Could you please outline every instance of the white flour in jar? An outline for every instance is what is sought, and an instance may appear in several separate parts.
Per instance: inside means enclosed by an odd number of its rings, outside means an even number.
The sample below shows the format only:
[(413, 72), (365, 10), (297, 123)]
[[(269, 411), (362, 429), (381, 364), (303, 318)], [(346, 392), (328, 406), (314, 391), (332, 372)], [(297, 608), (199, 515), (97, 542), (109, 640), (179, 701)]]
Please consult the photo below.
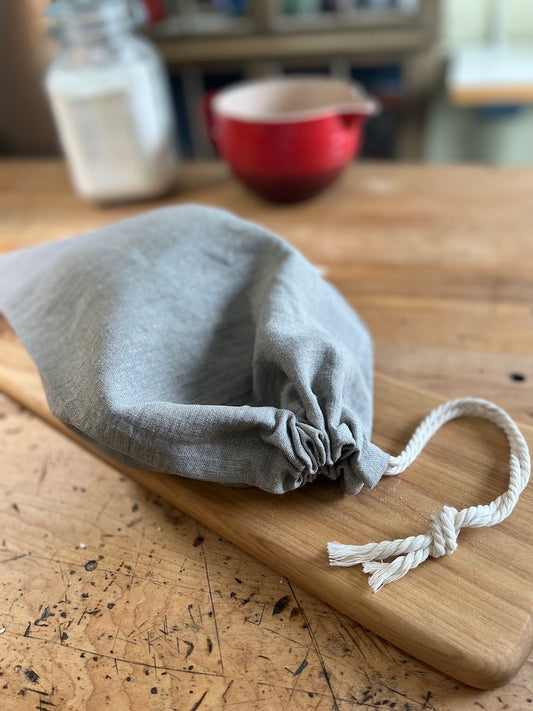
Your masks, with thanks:
[(161, 69), (156, 59), (145, 58), (129, 63), (122, 62), (102, 69), (90, 66), (78, 67), (73, 71), (50, 73), (47, 78), (46, 85), (76, 190), (84, 198), (104, 202), (149, 197), (165, 192), (175, 182), (176, 160), (172, 115)]

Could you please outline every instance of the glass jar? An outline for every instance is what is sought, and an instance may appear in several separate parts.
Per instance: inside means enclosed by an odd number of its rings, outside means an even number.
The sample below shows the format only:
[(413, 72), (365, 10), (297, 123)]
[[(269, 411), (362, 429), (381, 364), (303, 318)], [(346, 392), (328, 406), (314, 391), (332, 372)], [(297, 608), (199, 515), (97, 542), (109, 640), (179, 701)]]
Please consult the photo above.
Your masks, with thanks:
[(81, 197), (98, 202), (110, 202), (150, 198), (168, 191), (175, 181), (177, 158), (175, 141), (176, 131), (164, 67), (153, 45), (148, 41), (133, 35), (132, 30), (139, 20), (140, 5), (133, 5), (127, 0), (54, 0), (47, 11), (52, 21), (52, 33), (60, 43), (60, 51), (47, 70), (45, 84), (75, 190)]

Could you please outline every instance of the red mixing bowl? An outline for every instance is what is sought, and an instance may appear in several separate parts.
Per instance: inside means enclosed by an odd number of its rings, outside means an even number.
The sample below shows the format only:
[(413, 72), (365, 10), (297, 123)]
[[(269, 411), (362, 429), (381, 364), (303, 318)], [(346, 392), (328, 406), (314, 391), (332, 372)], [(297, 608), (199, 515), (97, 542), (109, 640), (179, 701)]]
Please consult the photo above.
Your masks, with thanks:
[(209, 134), (217, 150), (243, 182), (257, 193), (273, 201), (290, 202), (305, 199), (317, 194), (335, 179), (358, 152), (360, 147), (364, 122), (368, 116), (376, 112), (378, 105), (355, 84), (326, 77), (283, 77), (240, 83), (229, 87), (208, 98), (206, 108)]

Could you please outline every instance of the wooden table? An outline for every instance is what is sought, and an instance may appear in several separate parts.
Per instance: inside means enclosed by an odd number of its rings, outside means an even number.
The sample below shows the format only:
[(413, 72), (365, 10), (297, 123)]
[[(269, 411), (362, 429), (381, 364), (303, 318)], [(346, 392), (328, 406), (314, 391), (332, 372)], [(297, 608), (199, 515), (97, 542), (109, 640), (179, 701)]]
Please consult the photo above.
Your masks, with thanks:
[[(226, 705), (247, 709), (327, 709), (386, 708), (403, 710), (533, 709), (533, 669), (528, 661), (512, 682), (495, 691), (475, 691), (434, 671), (386, 643), (125, 478), (4, 396), (0, 405), (0, 457), (2, 465), (0, 659), (2, 708), (11, 709), (218, 709)], [(179, 190), (165, 202), (198, 200), (229, 208), (280, 233), (305, 253), (351, 301), (366, 320), (375, 339), (377, 369), (411, 384), (452, 396), (471, 394), (495, 399), (524, 423), (532, 419), (533, 289), (533, 170), (356, 165), (335, 187), (312, 202), (294, 206), (272, 206), (245, 192), (219, 164), (184, 167)], [(86, 230), (147, 209), (147, 205), (100, 209), (82, 204), (71, 194), (62, 165), (52, 162), (0, 163), (0, 250), (8, 250)]]

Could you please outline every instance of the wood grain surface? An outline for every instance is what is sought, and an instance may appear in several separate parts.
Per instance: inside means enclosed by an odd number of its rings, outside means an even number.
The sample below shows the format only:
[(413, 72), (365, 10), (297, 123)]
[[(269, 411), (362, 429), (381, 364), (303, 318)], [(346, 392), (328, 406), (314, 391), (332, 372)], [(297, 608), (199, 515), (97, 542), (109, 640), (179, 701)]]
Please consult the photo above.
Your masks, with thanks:
[[(291, 208), (273, 208), (246, 194), (217, 167), (214, 172), (203, 168), (188, 174), (189, 186), (180, 197), (225, 205), (242, 215), (251, 216), (285, 235), (317, 263), (326, 266), (330, 277), (361, 312), (368, 306), (366, 317), (376, 338), (376, 356), (383, 370), (401, 369), (410, 348), (411, 370), (404, 368), (404, 380), (415, 382), (419, 368), (423, 370), (417, 383), (425, 385), (429, 371), (455, 394), (465, 394), (464, 383), (469, 383), (468, 391), (496, 398), (515, 413), (527, 417), (528, 367), (530, 347), (526, 313), (528, 250), (516, 265), (506, 258), (509, 246), (525, 245), (529, 226), (522, 209), (531, 203), (532, 175), (526, 171), (488, 171), (480, 169), (429, 170), (364, 166), (357, 169), (317, 202)], [(107, 222), (127, 212), (123, 209), (102, 211), (79, 205), (69, 195), (57, 165), (30, 164), (5, 166), (0, 181), (5, 186), (1, 236), (4, 248), (12, 247), (16, 234), (19, 244), (52, 238)], [(502, 708), (526, 708), (529, 703), (528, 665), (522, 669), (516, 683), (494, 694), (469, 691), (426, 669), (422, 676), (436, 684), (416, 691), (403, 685), (417, 678), (417, 673), (397, 660), (398, 667), (385, 684), (401, 692), (399, 698), (371, 698), (351, 670), (349, 696), (341, 696), (331, 680), (335, 670), (327, 662), (325, 677), (333, 695), (320, 698), (324, 708), (385, 705), (400, 708)], [(485, 433), (471, 451), (483, 458), (483, 446), (501, 447), (485, 429), (450, 427), (435, 444), (439, 454), (439, 442)], [(486, 356), (493, 357), (493, 368), (485, 370), (487, 377), (470, 378), (455, 367), (467, 355), (475, 352), (479, 369), (484, 367)], [(415, 213), (408, 220), (409, 200), (421, 202), (439, 193), (443, 204), (430, 204), (432, 231), (425, 216)], [(35, 214), (24, 214), (13, 206), (24, 191), (34, 201)], [(482, 202), (492, 219), (481, 220), (476, 229), (472, 227)], [(509, 327), (498, 333), (491, 322), (490, 311)], [(194, 181), (206, 181), (206, 170), (213, 187), (196, 192)], [(501, 231), (502, 215), (510, 239), (498, 242), (495, 234)], [(463, 223), (470, 224), (471, 241), (463, 246)], [(405, 438), (412, 422), (402, 422), (396, 437)], [(502, 199), (503, 208), (498, 212), (493, 208), (497, 193)], [(234, 700), (254, 707), (254, 701), (237, 695)], [(322, 708), (305, 699), (298, 708)], [(286, 704), (281, 696), (271, 702), (273, 709)], [(475, 480), (473, 487), (493, 486), (486, 480)], [(465, 328), (472, 331), (470, 340), (459, 338)], [(394, 321), (392, 314), (403, 311), (409, 315)], [(433, 563), (450, 565), (459, 552), (447, 560)], [(250, 682), (257, 692), (260, 673)], [(504, 202), (514, 196), (514, 212)], [(427, 244), (432, 238), (441, 244), (439, 249)], [(399, 422), (401, 412), (395, 411), (389, 417)], [(386, 688), (373, 680), (369, 689)], [(401, 361), (393, 363), (392, 351), (396, 350)], [(389, 211), (399, 213), (396, 226)], [(486, 290), (493, 283), (502, 284), (499, 289)], [(455, 360), (442, 357), (455, 350)], [(409, 525), (409, 516), (402, 512), (404, 525)], [(401, 684), (391, 683), (391, 677), (402, 678)], [(323, 639), (313, 633), (319, 649)], [(417, 481), (413, 468), (408, 482)], [(481, 494), (480, 488), (462, 493)], [(336, 571), (348, 574), (353, 582), (353, 571)], [(376, 439), (391, 434), (376, 432)], [(495, 479), (494, 486), (502, 486), (504, 481)], [(36, 194), (41, 184), (45, 196)], [(432, 369), (427, 348), (436, 366)], [(453, 253), (462, 254), (455, 264)], [(424, 339), (419, 320), (427, 331)], [(410, 514), (421, 520), (420, 511)]]

